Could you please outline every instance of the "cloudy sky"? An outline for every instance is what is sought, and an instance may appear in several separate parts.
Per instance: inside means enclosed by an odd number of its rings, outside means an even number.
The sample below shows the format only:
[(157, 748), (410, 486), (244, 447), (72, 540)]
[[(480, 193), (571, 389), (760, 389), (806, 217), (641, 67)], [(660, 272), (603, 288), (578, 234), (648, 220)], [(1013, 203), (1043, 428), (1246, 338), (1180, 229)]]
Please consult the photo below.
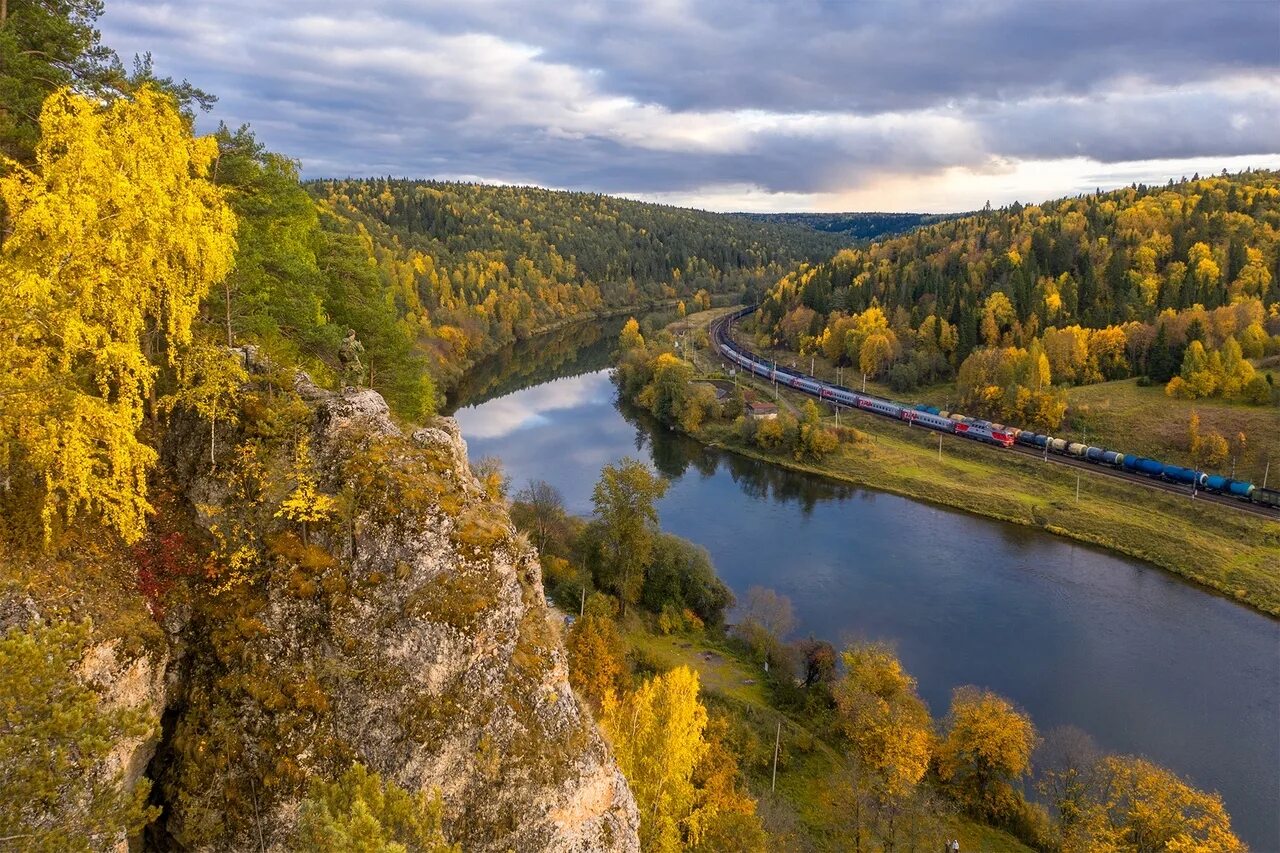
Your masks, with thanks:
[(722, 210), (962, 210), (1019, 200), (1030, 201), (1145, 180), (1255, 166), (1280, 167), (1280, 3), (1275, 0), (939, 0), (636, 0), (627, 3), (598, 0), (346, 0), (108, 0), (102, 34), (122, 56), (150, 50), (160, 73), (183, 77), (221, 97), (209, 122), (250, 123), (268, 146), (300, 159), (306, 176), (391, 175), (466, 179), (597, 191)]

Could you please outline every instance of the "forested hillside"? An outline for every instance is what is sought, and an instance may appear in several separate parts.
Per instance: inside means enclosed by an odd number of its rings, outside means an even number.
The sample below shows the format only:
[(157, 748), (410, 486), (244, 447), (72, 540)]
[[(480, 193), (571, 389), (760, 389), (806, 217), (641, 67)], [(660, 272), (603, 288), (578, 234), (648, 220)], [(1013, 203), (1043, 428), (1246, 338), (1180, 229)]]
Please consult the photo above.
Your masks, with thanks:
[(1248, 362), (1280, 350), (1280, 172), (1254, 171), (1152, 186), (1137, 186), (1031, 206), (1015, 205), (937, 224), (865, 248), (840, 250), (831, 260), (785, 275), (760, 304), (759, 322), (773, 342), (805, 353), (820, 352), (833, 361), (888, 380), (897, 391), (958, 376), (966, 405), (996, 417), (1056, 427), (1064, 408), (1053, 387), (1140, 375), (1164, 383), (1179, 375), (1169, 392), (1180, 396), (1224, 396), (1269, 403), (1275, 394)]
[(313, 182), (307, 186), (319, 201), (326, 230), (356, 237), (374, 259), (399, 315), (431, 355), (433, 372), (450, 383), (478, 357), (554, 324), (653, 301), (761, 289), (773, 283), (797, 261), (826, 257), (840, 245), (840, 239), (794, 225), (747, 222), (728, 216), (583, 193), (559, 192), (535, 188), (406, 180), (372, 179)]
[(884, 239), (927, 225), (960, 217), (964, 214), (936, 214), (869, 212), (825, 213), (790, 212), (786, 213), (735, 213), (734, 216), (757, 222), (795, 225), (843, 237), (850, 242)]

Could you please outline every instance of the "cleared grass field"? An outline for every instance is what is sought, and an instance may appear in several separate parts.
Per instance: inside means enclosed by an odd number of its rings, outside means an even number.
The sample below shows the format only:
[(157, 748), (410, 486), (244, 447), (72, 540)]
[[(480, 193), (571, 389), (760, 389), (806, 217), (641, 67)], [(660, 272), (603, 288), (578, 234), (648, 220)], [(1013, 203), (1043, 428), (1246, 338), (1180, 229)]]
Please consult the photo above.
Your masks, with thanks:
[[(1191, 401), (1169, 398), (1160, 386), (1140, 387), (1134, 378), (1068, 389), (1068, 400), (1073, 419), (1082, 422), (1090, 442), (1160, 459), (1176, 464), (1190, 465), (1193, 461), (1188, 449), (1188, 425), (1193, 411), (1199, 415), (1201, 434), (1217, 431), (1236, 449), (1238, 433), (1246, 435), (1245, 447), (1236, 460), (1236, 477), (1261, 485), (1268, 459), (1274, 469), (1267, 482), (1271, 488), (1280, 487), (1280, 408), (1273, 406), (1257, 406), (1206, 399)], [(1218, 473), (1231, 474), (1231, 462), (1229, 458)]]

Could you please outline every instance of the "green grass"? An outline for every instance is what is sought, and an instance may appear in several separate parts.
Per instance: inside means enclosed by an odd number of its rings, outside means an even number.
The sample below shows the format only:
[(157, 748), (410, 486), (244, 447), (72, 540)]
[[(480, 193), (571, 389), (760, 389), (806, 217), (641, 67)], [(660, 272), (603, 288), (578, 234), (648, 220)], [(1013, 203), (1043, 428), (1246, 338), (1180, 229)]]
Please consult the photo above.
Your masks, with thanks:
[[(744, 444), (729, 424), (710, 423), (698, 437), (709, 444), (789, 468), (814, 473), (1014, 523), (1031, 526), (1137, 557), (1272, 615), (1280, 615), (1280, 524), (1214, 503), (1152, 489), (1085, 470), (1080, 474), (1080, 502), (1076, 502), (1077, 469), (943, 435), (941, 460), (938, 455), (938, 433), (899, 424), (868, 413), (844, 411), (840, 423), (867, 432), (868, 441), (843, 445), (822, 463), (805, 463)], [(1177, 410), (1158, 388), (1139, 388), (1133, 380), (1074, 390), (1089, 396), (1101, 440), (1167, 458), (1177, 430), (1173, 426), (1147, 435), (1140, 426), (1163, 402), (1176, 416)], [(1239, 424), (1253, 431), (1250, 446), (1260, 453), (1272, 448), (1280, 470), (1280, 425), (1275, 411), (1221, 404), (1200, 408), (1203, 430), (1214, 424)], [(780, 401), (799, 407), (811, 397), (780, 388)], [(754, 377), (742, 377), (763, 397), (772, 398), (772, 386)], [(700, 353), (701, 367), (713, 370), (711, 358)]]
[(760, 681), (760, 674), (751, 666), (738, 658), (725, 644), (708, 643), (704, 636), (662, 635), (650, 632), (638, 624), (632, 624), (624, 632), (624, 638), (631, 648), (642, 654), (646, 660), (665, 671), (684, 664), (698, 673), (703, 689), (736, 701), (763, 707), (768, 705), (767, 697)]
[[(1267, 480), (1270, 487), (1280, 487), (1280, 408), (1208, 399), (1189, 401), (1169, 398), (1160, 386), (1140, 387), (1134, 378), (1068, 389), (1068, 399), (1072, 418), (1086, 431), (1089, 442), (1186, 465), (1193, 463), (1188, 447), (1188, 424), (1193, 411), (1200, 415), (1202, 435), (1214, 430), (1224, 436), (1235, 448), (1237, 435), (1242, 432), (1246, 435), (1245, 445), (1236, 462), (1237, 477), (1261, 485), (1268, 458), (1272, 462), (1273, 476)], [(1231, 474), (1231, 463), (1229, 459), (1219, 473)]]
[(961, 851), (977, 851), (977, 853), (1021, 853), (1032, 850), (1004, 831), (971, 820), (962, 816), (956, 816), (951, 822), (947, 831), (959, 840)]

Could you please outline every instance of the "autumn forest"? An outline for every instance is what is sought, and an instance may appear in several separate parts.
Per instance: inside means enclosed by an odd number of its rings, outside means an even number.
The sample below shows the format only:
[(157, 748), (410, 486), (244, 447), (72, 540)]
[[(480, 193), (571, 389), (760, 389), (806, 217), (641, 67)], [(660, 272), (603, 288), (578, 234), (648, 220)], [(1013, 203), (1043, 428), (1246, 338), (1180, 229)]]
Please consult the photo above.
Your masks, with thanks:
[[(726, 214), (605, 194), (486, 182), (402, 177), (324, 177), (264, 141), (272, 132), (220, 121), (217, 93), (167, 75), (149, 53), (124, 63), (99, 33), (102, 0), (0, 0), (0, 847), (24, 850), (616, 850), (620, 851), (935, 850), (945, 837), (995, 851), (1244, 851), (1222, 799), (1145, 757), (1108, 752), (1072, 726), (1042, 731), (1016, 702), (980, 685), (954, 688), (947, 709), (930, 709), (891, 641), (803, 637), (786, 596), (756, 585), (735, 594), (701, 545), (663, 529), (657, 507), (674, 479), (630, 456), (594, 466), (589, 515), (575, 515), (549, 482), (512, 483), (497, 458), (473, 459), (450, 406), (497, 353), (496, 389), (511, 373), (548, 379), (532, 354), (540, 339), (573, 354), (615, 319), (610, 394), (639, 453), (655, 434), (824, 477), (831, 461), (889, 459), (896, 472), (925, 469), (902, 438), (847, 424), (812, 400), (797, 405), (726, 372), (707, 336), (708, 323), (744, 305), (758, 308), (736, 332), (773, 357), (858, 376), (903, 396), (952, 394), (967, 413), (1051, 431), (1072, 422), (1071, 390), (1125, 379), (1165, 400), (1268, 414), (1280, 403), (1280, 172), (1252, 169), (946, 214)], [(1193, 414), (1190, 452), (1217, 465), (1244, 451), (1245, 434), (1221, 436)], [(1274, 593), (1274, 577), (1211, 584), (1256, 607)], [(1247, 534), (1250, 559), (1275, 542), (1259, 521)], [(711, 662), (737, 680), (714, 682)]]

